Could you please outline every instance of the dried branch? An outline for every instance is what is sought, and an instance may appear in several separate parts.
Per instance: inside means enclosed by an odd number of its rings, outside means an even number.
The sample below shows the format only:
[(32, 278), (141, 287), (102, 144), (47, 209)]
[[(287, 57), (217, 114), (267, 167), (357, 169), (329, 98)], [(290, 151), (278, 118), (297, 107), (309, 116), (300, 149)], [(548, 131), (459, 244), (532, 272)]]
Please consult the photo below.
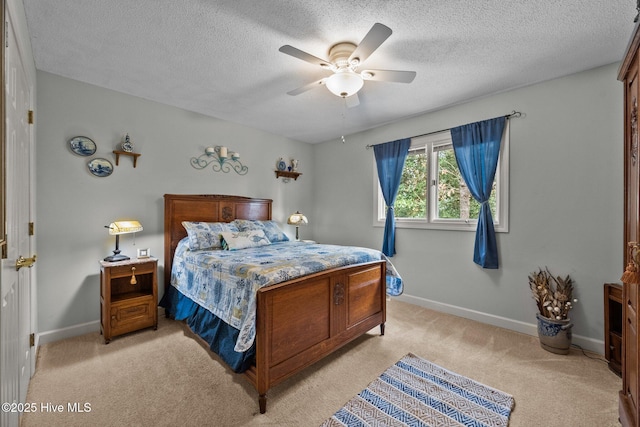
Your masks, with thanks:
[(569, 312), (573, 306), (573, 281), (568, 274), (564, 279), (560, 276), (554, 277), (546, 266), (544, 271), (540, 267), (538, 272), (531, 273), (529, 276), (529, 285), (537, 305), (539, 313), (544, 317), (558, 320), (567, 319)]

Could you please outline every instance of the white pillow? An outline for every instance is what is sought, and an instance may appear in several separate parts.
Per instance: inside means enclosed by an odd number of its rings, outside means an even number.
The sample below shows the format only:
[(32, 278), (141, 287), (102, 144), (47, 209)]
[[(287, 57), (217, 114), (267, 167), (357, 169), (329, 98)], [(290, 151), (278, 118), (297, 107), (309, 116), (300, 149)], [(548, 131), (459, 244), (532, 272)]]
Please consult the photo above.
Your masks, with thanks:
[(254, 247), (258, 247), (271, 244), (271, 243), (267, 238), (263, 230), (246, 230), (248, 231), (228, 232), (221, 232), (222, 240), (222, 248), (226, 250), (235, 250)]

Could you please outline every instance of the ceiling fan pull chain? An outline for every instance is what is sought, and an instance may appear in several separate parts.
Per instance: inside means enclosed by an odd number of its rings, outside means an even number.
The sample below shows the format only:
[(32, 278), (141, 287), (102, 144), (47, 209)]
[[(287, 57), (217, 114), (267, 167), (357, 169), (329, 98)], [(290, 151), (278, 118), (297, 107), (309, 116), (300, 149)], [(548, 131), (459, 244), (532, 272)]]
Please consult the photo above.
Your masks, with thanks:
[(342, 125), (341, 140), (344, 145), (346, 141), (344, 135), (346, 127), (346, 120), (347, 106), (347, 102), (346, 98), (347, 97), (343, 98), (344, 108), (342, 112)]

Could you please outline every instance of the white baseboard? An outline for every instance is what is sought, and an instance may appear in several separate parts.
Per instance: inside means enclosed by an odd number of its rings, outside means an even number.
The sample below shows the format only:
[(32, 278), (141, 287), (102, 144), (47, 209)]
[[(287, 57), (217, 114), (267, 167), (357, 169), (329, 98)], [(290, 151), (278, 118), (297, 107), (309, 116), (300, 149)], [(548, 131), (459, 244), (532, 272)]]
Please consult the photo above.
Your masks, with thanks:
[(68, 338), (98, 331), (100, 330), (100, 321), (93, 321), (59, 329), (43, 332), (37, 334), (37, 344), (41, 345), (56, 341), (62, 340)]
[[(40, 345), (86, 334), (100, 331), (100, 320), (93, 321), (84, 323), (63, 328), (44, 332), (37, 333), (35, 336), (35, 343), (36, 348)], [(158, 306), (158, 316), (164, 316), (165, 309)]]
[[(537, 337), (537, 325), (534, 323), (527, 323), (511, 319), (430, 300), (420, 297), (404, 294), (394, 298), (398, 300), (445, 313), (450, 314), (514, 331)], [(68, 338), (98, 331), (100, 330), (100, 321), (94, 321), (68, 327), (36, 334), (36, 344), (40, 345)], [(572, 343), (577, 345), (588, 351), (604, 356), (604, 341), (586, 337), (580, 335), (572, 334)]]
[[(451, 305), (434, 301), (419, 297), (404, 294), (394, 298), (398, 300), (445, 313), (450, 314), (514, 331), (537, 337), (537, 323), (527, 323), (503, 317)], [(591, 338), (579, 335), (572, 334), (572, 343), (577, 345), (586, 350), (600, 355), (604, 355), (604, 341)]]

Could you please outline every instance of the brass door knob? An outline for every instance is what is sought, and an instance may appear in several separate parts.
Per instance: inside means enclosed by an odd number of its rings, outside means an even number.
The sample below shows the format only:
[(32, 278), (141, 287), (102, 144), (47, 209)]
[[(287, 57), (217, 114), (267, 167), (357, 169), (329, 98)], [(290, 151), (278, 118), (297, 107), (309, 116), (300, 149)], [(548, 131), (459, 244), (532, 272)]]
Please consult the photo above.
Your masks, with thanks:
[(16, 261), (16, 271), (20, 270), (20, 268), (25, 267), (32, 267), (33, 265), (36, 261), (37, 256), (35, 254), (32, 257), (28, 258), (22, 257), (24, 256), (19, 256), (17, 260)]

